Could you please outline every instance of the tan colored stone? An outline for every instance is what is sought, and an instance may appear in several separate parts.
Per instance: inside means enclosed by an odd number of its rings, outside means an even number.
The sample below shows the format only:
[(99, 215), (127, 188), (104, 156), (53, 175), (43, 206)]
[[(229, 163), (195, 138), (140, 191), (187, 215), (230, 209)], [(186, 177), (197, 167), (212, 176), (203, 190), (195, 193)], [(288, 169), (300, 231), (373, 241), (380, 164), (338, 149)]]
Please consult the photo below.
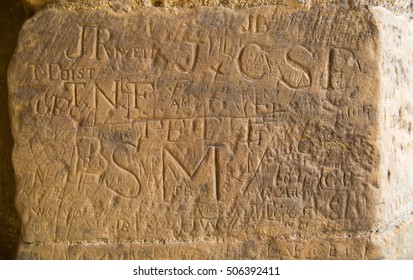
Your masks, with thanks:
[[(226, 8), (162, 9), (150, 8), (126, 14), (118, 14), (108, 10), (92, 11), (67, 11), (51, 9), (37, 13), (23, 28), (17, 50), (9, 71), (10, 103), (15, 141), (13, 157), (18, 186), (17, 205), (23, 221), (22, 241), (18, 258), (63, 259), (83, 258), (136, 259), (269, 259), (368, 259), (392, 257), (396, 245), (381, 238), (383, 229), (394, 232), (392, 222), (398, 221), (410, 229), (407, 217), (412, 202), (399, 203), (400, 198), (390, 198), (391, 186), (396, 187), (401, 197), (413, 184), (408, 178), (396, 186), (387, 182), (387, 166), (396, 160), (384, 161), (392, 151), (384, 137), (387, 126), (383, 109), (388, 103), (392, 110), (400, 106), (384, 84), (385, 69), (395, 63), (384, 58), (398, 36), (385, 37), (392, 32), (380, 19), (394, 17), (378, 10), (373, 13), (367, 9), (325, 8), (314, 5), (304, 9), (297, 7), (260, 7), (235, 11)], [(394, 200), (397, 210), (382, 210), (378, 204)], [(410, 99), (403, 102), (403, 116), (409, 116)], [(413, 250), (407, 250), (397, 258), (407, 257)], [(401, 80), (403, 90), (412, 89)], [(408, 40), (402, 44), (409, 50)], [(408, 153), (405, 162), (412, 158)]]
[(49, 3), (54, 2), (54, 0), (24, 0), (22, 1), (27, 3), (27, 5), (28, 5), (34, 9), (38, 9)]
[(36, 10), (48, 4), (54, 7), (71, 10), (76, 9), (97, 9), (108, 8), (118, 12), (134, 10), (144, 7), (169, 7), (190, 8), (198, 6), (225, 7), (235, 9), (239, 9), (251, 7), (270, 5), (278, 5), (287, 6), (298, 8), (310, 8), (312, 5), (323, 6), (327, 8), (333, 5), (347, 8), (351, 8), (371, 6), (382, 6), (392, 11), (405, 13), (408, 11), (412, 12), (413, 6), (410, 0), (21, 0), (29, 6)]

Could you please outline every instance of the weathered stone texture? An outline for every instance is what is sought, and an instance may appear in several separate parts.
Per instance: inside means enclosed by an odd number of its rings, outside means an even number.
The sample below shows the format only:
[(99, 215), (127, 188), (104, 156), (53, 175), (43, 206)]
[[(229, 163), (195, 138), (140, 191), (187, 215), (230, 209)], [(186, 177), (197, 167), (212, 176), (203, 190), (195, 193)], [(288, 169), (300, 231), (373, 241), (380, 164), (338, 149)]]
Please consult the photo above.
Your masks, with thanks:
[(386, 254), (390, 258), (406, 258), (413, 259), (412, 245), (413, 237), (412, 220), (413, 198), (413, 176), (412, 172), (413, 154), (413, 94), (413, 22), (410, 17), (395, 16), (382, 8), (374, 8), (373, 10), (376, 16), (381, 36), (382, 61), (381, 66), (382, 76), (381, 87), (383, 107), (382, 107), (379, 143), (382, 152), (381, 161), (381, 184), (382, 198), (379, 204), (379, 214), (384, 225), (383, 234), (378, 236), (379, 242), (384, 249)]
[(53, 7), (72, 10), (75, 9), (93, 9), (93, 10), (105, 8), (111, 9), (118, 12), (127, 12), (145, 7), (169, 7), (190, 8), (198, 6), (225, 7), (237, 9), (260, 6), (273, 5), (278, 5), (299, 8), (308, 8), (314, 5), (328, 7), (333, 5), (348, 8), (357, 8), (369, 6), (382, 6), (394, 12), (406, 13), (408, 11), (412, 12), (413, 6), (411, 0), (21, 0), (34, 10), (40, 9), (46, 5)]
[(413, 97), (412, 93), (413, 87), (413, 21), (403, 17), (397, 17), (382, 8), (375, 8), (374, 12), (378, 21), (381, 35), (381, 47), (382, 59), (381, 66), (382, 76), (381, 87), (383, 107), (379, 142), (381, 146), (382, 153), (381, 166), (383, 202), (380, 206), (380, 215), (387, 224), (407, 214), (413, 209), (413, 173), (411, 172), (413, 157)]
[[(398, 250), (400, 243), (395, 240), (409, 240), (412, 183), (407, 164), (411, 158), (411, 83), (407, 78), (411, 70), (411, 30), (408, 22), (378, 9), (331, 7), (313, 6), (306, 8), (273, 6), (236, 10), (202, 7), (191, 9), (146, 9), (119, 15), (110, 10), (88, 11), (69, 11), (50, 9), (39, 12), (25, 24), (9, 71), (10, 105), (15, 146), (13, 160), (17, 178), (17, 206), (23, 221), (22, 241), (18, 258), (64, 259), (83, 258), (135, 259), (191, 258), (202, 259), (345, 259), (406, 258), (413, 250)], [(404, 49), (390, 54), (396, 45)], [(407, 53), (410, 58), (400, 61)]]

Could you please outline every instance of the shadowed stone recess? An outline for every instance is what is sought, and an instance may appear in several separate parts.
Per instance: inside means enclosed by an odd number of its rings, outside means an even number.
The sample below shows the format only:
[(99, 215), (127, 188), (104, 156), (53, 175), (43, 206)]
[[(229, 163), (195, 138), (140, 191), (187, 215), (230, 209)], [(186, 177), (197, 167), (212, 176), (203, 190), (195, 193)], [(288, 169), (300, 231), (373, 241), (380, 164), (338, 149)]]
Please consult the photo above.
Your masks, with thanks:
[(2, 38), (0, 44), (0, 140), (0, 234), (0, 259), (11, 259), (15, 258), (19, 238), (20, 226), (21, 221), (14, 205), (16, 190), (13, 167), (12, 168), (11, 157), (13, 142), (10, 126), (10, 120), (8, 106), (7, 68), (15, 47), (19, 30), (25, 18), (24, 10), (18, 1), (12, 0), (2, 0), (0, 4), (0, 37)]

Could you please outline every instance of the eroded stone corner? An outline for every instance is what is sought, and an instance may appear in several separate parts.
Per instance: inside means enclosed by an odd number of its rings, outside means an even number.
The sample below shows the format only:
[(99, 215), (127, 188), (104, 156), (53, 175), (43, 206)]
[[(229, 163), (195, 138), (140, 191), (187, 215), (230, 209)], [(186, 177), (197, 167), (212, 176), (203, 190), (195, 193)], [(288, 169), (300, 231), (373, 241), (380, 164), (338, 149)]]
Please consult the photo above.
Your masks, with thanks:
[(413, 138), (412, 133), (413, 118), (412, 103), (412, 94), (413, 86), (412, 82), (413, 26), (410, 12), (403, 15), (396, 15), (381, 7), (370, 8), (375, 16), (380, 31), (381, 53), (381, 63), (380, 67), (381, 77), (381, 101), (383, 105), (380, 108), (380, 135), (378, 143), (382, 154), (380, 166), (381, 196), (378, 206), (381, 225), (378, 229), (377, 241), (382, 248), (385, 256), (389, 258), (411, 258), (412, 247), (410, 242), (411, 222), (413, 210), (412, 198), (413, 194), (413, 179), (410, 169), (413, 156), (412, 142)]

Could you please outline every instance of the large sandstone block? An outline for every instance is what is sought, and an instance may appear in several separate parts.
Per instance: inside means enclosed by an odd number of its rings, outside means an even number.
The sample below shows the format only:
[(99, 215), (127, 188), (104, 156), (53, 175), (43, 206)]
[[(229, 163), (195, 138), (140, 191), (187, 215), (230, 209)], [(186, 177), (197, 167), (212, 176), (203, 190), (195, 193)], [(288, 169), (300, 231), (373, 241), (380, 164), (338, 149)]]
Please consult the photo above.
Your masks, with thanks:
[(413, 249), (411, 245), (399, 252), (398, 247), (411, 241), (410, 213), (413, 186), (407, 163), (413, 158), (411, 143), (412, 106), (408, 76), (411, 71), (411, 23), (380, 10), (311, 7), (305, 10), (273, 6), (239, 10), (201, 7), (189, 10), (151, 8), (120, 15), (109, 11), (65, 11), (52, 9), (40, 12), (25, 24), (9, 72), (10, 104), (15, 142), (13, 157), (18, 186), (17, 205), (24, 223), (19, 258), (128, 258), (197, 258), (239, 259), (244, 258), (336, 258), (340, 259), (401, 258), (411, 256)]

